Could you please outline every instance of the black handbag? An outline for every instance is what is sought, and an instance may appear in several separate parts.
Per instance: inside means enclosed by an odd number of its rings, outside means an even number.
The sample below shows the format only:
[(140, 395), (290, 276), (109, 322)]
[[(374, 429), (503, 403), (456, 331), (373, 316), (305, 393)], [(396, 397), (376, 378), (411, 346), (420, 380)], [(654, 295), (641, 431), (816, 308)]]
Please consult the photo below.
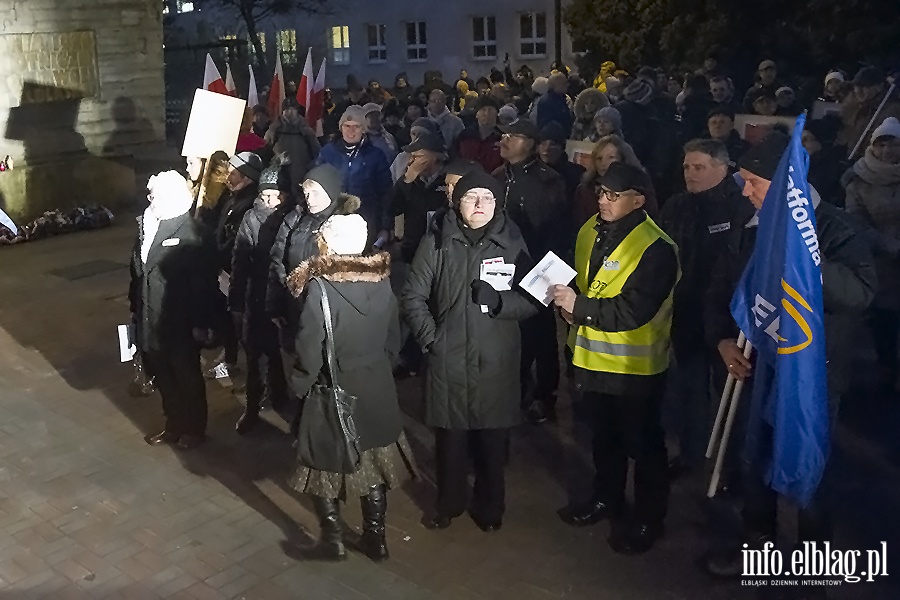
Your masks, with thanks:
[(361, 457), (358, 436), (353, 416), (354, 409), (357, 399), (343, 390), (335, 379), (337, 371), (335, 356), (333, 326), (326, 285), (318, 279), (312, 279), (320, 286), (322, 293), (322, 304), (326, 334), (326, 344), (327, 364), (330, 386), (315, 383), (303, 402), (298, 439), (298, 461), (304, 466), (321, 471), (344, 474), (352, 474), (359, 468)]

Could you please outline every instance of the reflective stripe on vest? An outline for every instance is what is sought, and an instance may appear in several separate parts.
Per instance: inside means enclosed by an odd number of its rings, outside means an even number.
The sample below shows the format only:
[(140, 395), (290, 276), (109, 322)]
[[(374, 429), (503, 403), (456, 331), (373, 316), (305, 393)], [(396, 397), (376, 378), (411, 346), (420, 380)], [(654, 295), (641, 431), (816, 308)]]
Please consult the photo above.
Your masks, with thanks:
[[(570, 328), (569, 345), (573, 352), (573, 362), (576, 366), (592, 371), (640, 375), (651, 375), (663, 372), (668, 367), (670, 334), (672, 313), (672, 291), (655, 316), (646, 324), (634, 330), (619, 332), (604, 332), (588, 326)], [(674, 246), (674, 242), (648, 217), (633, 229), (603, 262), (592, 282), (588, 280), (591, 257), (597, 239), (596, 216), (586, 223), (579, 232), (576, 248), (577, 283), (583, 294), (590, 298), (603, 299), (617, 296), (635, 270), (647, 248), (660, 239)]]

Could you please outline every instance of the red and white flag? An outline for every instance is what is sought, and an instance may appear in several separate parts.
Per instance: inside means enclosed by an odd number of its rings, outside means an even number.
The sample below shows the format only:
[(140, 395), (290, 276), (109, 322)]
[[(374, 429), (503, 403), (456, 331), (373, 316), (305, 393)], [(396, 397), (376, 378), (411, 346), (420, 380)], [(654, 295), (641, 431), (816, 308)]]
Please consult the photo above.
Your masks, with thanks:
[(322, 64), (318, 73), (310, 98), (310, 105), (307, 111), (307, 121), (316, 133), (317, 136), (323, 136), (324, 107), (326, 72), (326, 68), (327, 58), (323, 58)]
[(207, 54), (205, 69), (203, 88), (209, 91), (228, 95), (228, 91), (225, 83), (210, 54)]
[(281, 114), (281, 107), (285, 97), (284, 77), (280, 55), (280, 53), (276, 53), (276, 62), (275, 71), (269, 93), (267, 105), (271, 118), (275, 118)]
[(314, 76), (312, 64), (312, 48), (309, 48), (308, 53), (303, 71), (297, 90), (297, 100), (300, 106), (304, 107), (308, 119), (309, 115), (310, 98), (312, 91), (314, 80)]
[(250, 76), (249, 80), (248, 101), (248, 106), (253, 108), (259, 104), (258, 94), (254, 71), (252, 65), (249, 68)]
[(230, 64), (226, 63), (226, 69), (225, 86), (228, 94), (232, 96), (237, 96), (237, 91), (232, 72), (230, 66)]

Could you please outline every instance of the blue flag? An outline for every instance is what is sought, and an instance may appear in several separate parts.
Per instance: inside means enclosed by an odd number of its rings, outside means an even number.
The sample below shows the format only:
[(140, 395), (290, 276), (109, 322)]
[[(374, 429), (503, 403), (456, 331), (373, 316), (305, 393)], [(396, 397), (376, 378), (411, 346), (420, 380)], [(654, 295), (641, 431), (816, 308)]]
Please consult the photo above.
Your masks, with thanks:
[[(754, 371), (748, 439), (761, 427), (771, 428), (771, 455), (763, 458), (769, 466), (765, 477), (773, 489), (805, 507), (812, 499), (822, 477), (829, 450), (829, 418), (821, 263), (814, 210), (807, 180), (809, 158), (800, 141), (806, 117), (802, 114), (797, 120), (788, 149), (782, 157), (758, 216), (759, 222), (755, 248), (732, 299), (731, 311), (738, 325), (758, 352)], [(768, 452), (768, 443), (758, 440), (757, 451)]]

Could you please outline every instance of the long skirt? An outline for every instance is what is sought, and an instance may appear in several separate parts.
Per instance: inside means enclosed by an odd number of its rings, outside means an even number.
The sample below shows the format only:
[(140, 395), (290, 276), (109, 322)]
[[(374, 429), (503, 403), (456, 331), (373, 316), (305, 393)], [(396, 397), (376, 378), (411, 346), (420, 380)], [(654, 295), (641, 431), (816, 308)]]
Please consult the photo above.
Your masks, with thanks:
[(388, 446), (366, 450), (361, 455), (360, 467), (357, 471), (349, 475), (317, 470), (299, 465), (289, 480), (289, 485), (298, 492), (325, 498), (346, 501), (348, 498), (366, 496), (370, 487), (377, 485), (385, 485), (390, 489), (399, 485), (408, 478), (417, 479), (417, 471), (412, 453), (405, 434), (402, 431), (397, 441)]

